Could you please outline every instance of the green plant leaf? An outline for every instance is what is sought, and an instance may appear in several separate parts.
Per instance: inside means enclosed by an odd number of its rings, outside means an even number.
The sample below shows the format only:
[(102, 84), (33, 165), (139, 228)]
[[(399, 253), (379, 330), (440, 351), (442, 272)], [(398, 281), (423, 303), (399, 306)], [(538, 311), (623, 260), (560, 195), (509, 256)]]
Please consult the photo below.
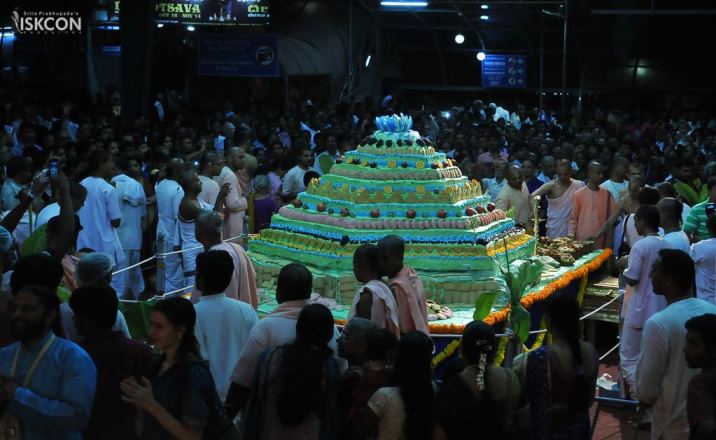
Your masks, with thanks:
[(475, 303), (475, 311), (473, 315), (473, 320), (483, 320), (491, 311), (495, 300), (499, 292), (495, 291), (493, 292), (486, 292), (479, 295)]
[(531, 325), (531, 318), (530, 314), (520, 303), (512, 307), (510, 314), (511, 325), (516, 338), (523, 344), (528, 338)]

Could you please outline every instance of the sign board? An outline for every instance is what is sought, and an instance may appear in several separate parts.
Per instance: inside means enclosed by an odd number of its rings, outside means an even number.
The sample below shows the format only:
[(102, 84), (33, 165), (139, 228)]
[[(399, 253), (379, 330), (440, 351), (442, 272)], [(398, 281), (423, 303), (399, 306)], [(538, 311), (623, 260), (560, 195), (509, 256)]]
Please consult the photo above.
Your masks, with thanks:
[(198, 46), (198, 75), (203, 76), (279, 76), (279, 67), (277, 49), (277, 36), (264, 35), (200, 34)]
[(521, 88), (526, 87), (526, 56), (522, 55), (510, 55), (486, 54), (485, 58), (482, 62), (482, 86), (488, 88)]
[[(271, 7), (270, 0), (158, 0), (155, 4), (156, 21), (164, 23), (179, 23), (197, 25), (229, 26), (244, 27), (265, 27), (270, 24), (271, 14)], [(98, 0), (98, 6), (96, 12), (96, 20), (102, 23), (119, 21), (119, 16), (122, 0)]]

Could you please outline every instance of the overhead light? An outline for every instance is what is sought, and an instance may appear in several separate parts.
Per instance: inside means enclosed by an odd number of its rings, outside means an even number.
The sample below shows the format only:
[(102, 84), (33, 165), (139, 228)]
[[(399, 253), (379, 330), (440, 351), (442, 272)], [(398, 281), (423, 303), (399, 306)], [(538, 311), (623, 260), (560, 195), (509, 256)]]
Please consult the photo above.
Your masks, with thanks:
[(371, 55), (369, 54), (366, 59), (365, 61), (365, 65), (366, 69), (370, 64), (371, 60)]
[(481, 9), (485, 10), (489, 9), (489, 6), (486, 4), (482, 4), (481, 7)]
[(381, 1), (381, 6), (405, 7), (424, 7), (428, 6), (428, 1), (416, 1), (408, 0), (410, 1), (388, 0)]
[(463, 34), (459, 33), (455, 35), (454, 40), (457, 44), (463, 44), (465, 40), (465, 38)]
[(481, 51), (477, 53), (477, 58), (479, 61), (483, 61), (485, 59), (486, 55), (483, 51)]
[(162, 23), (158, 23), (157, 26), (157, 28), (163, 28), (164, 26), (164, 24)]
[(486, 21), (489, 20), (489, 16), (485, 15), (481, 15), (480, 18), (480, 20)]
[(195, 30), (195, 27), (191, 25), (190, 25), (186, 27), (187, 31), (192, 32), (196, 31)]

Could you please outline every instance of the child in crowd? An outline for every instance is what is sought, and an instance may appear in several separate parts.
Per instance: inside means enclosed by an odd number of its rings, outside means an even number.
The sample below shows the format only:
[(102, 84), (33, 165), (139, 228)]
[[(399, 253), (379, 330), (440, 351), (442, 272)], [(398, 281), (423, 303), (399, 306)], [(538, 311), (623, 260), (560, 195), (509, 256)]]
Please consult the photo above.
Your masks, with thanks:
[(363, 284), (356, 293), (349, 315), (349, 319), (355, 316), (370, 320), (379, 328), (388, 330), (399, 338), (400, 333), (398, 307), (394, 296), (389, 286), (381, 280), (382, 275), (381, 254), (380, 250), (376, 245), (364, 244), (357, 248), (354, 254), (353, 266), (356, 279)]
[(423, 285), (417, 272), (411, 267), (404, 264), (404, 256), (405, 248), (404, 241), (396, 235), (389, 235), (380, 240), (378, 244), (381, 252), (382, 272), (389, 278), (388, 283), (395, 297), (398, 308), (398, 314), (401, 335), (412, 331), (419, 331), (425, 334), (429, 334), (428, 329), (426, 295)]

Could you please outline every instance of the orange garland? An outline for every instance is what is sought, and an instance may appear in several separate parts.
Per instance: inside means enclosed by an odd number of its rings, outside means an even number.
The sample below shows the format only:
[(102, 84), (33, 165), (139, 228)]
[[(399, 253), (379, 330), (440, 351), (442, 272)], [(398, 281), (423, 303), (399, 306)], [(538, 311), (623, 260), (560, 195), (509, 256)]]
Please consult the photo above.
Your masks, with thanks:
[[(596, 257), (590, 262), (574, 270), (567, 272), (554, 281), (548, 284), (542, 290), (524, 296), (521, 300), (521, 304), (527, 309), (534, 304), (545, 300), (555, 292), (565, 288), (573, 281), (585, 277), (589, 273), (598, 269), (611, 257), (612, 253), (611, 249), (604, 249), (600, 255)], [(461, 334), (464, 329), (464, 325), (460, 324), (430, 324), (430, 334)], [(482, 320), (490, 326), (507, 320), (510, 310), (509, 304), (507, 307), (492, 313)]]

